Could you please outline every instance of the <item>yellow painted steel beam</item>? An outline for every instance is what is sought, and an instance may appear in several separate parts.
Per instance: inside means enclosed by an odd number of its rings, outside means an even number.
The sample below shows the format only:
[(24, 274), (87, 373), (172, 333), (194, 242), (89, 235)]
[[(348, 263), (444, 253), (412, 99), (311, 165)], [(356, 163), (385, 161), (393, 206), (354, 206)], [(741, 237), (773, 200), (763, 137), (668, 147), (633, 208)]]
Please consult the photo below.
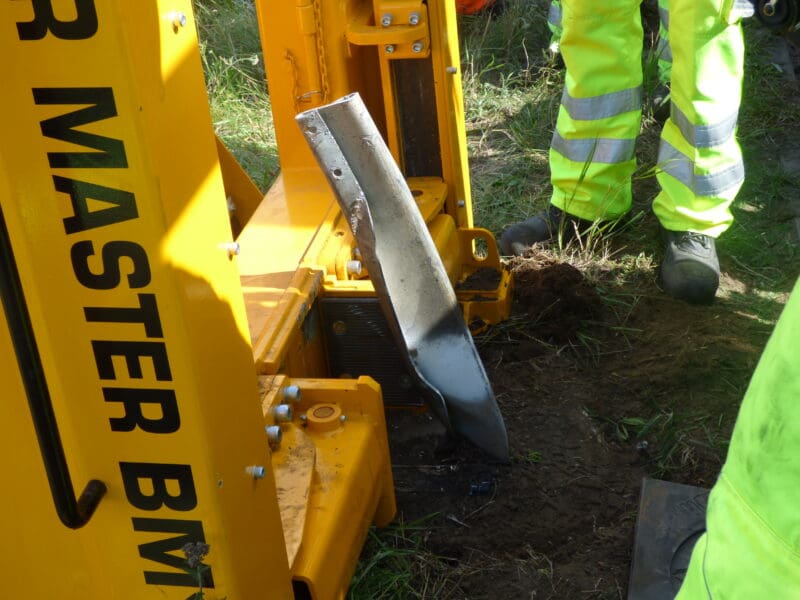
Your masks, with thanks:
[[(0, 209), (10, 251), (3, 254), (20, 282), (1, 281), (4, 305), (23, 307), (32, 336), (11, 329), (5, 308), (0, 317), (0, 371), (7, 395), (0, 412), (13, 431), (0, 442), (6, 472), (18, 493), (0, 496), (0, 522), (6, 540), (0, 558), (13, 573), (5, 579), (7, 593), (13, 597), (118, 598), (184, 598), (197, 588), (180, 553), (185, 542), (209, 542), (204, 585), (206, 598), (294, 598), (293, 586), (306, 586), (315, 600), (343, 597), (370, 522), (388, 523), (395, 510), (381, 393), (374, 380), (304, 380), (309, 427), (287, 425), (287, 445), (269, 448), (267, 431), (272, 413), (259, 410), (256, 370), (322, 376), (326, 371), (321, 338), (308, 321), (326, 269), (299, 266), (317, 233), (338, 231), (337, 215), (313, 178), (302, 179), (308, 203), (288, 203), (279, 186), (264, 201), (212, 132), (189, 0), (135, 4), (120, 0), (91, 0), (75, 6), (74, 21), (66, 20), (70, 1), (3, 5), (0, 17), (18, 37), (0, 36), (0, 50), (16, 59), (3, 65), (7, 88), (0, 106), (16, 116), (0, 143)], [(29, 408), (38, 401), (24, 385), (17, 358), (27, 351), (43, 365), (38, 382), (52, 403), (58, 442), (66, 457), (65, 470), (78, 488), (91, 477), (102, 481), (108, 490), (91, 519), (77, 531), (58, 522)], [(308, 511), (299, 520), (282, 482), (295, 470), (304, 473), (290, 489), (306, 493)], [(231, 199), (242, 230), (236, 242), (229, 222)], [(315, 30), (307, 12), (299, 16), (306, 35)], [(322, 424), (327, 410), (350, 418)], [(294, 440), (309, 452), (287, 453)]]
[[(396, 509), (391, 469), (385, 467), (390, 463), (383, 404), (379, 386), (371, 378), (347, 379), (290, 379), (280, 376), (262, 378), (264, 397), (262, 402), (266, 425), (282, 429), (282, 441), (274, 443), (272, 456), (285, 530), (295, 535), (285, 539), (293, 577), (307, 586), (313, 599), (344, 598), (370, 524), (385, 526), (393, 519)], [(276, 418), (276, 408), (282, 405), (292, 407), (292, 418)], [(296, 388), (287, 400), (286, 388)]]
[(261, 203), (263, 195), (229, 150), (217, 136), (216, 145), (231, 221), (234, 237), (238, 236), (241, 231)]
[[(189, 540), (210, 542), (208, 597), (254, 597), (258, 590), (270, 590), (269, 597), (290, 599), (292, 591), (272, 473), (255, 481), (244, 468), (270, 461), (260, 416), (245, 315), (215, 142), (210, 123), (190, 1), (178, 0), (137, 3), (97, 0), (78, 4), (67, 2), (25, 2), (4, 3), (0, 13), (6, 32), (0, 39), (2, 53), (15, 59), (4, 63), (3, 111), (16, 116), (5, 129), (0, 154), (0, 199), (71, 476), (77, 482), (98, 478), (109, 488), (92, 519), (74, 535), (64, 531), (41, 496), (41, 468), (17, 482), (17, 488), (37, 491), (24, 518), (9, 507), (6, 493), (0, 511), (7, 548), (37, 547), (29, 556), (6, 557), (5, 566), (16, 573), (5, 592), (13, 597), (126, 598), (185, 598), (196, 584), (183, 569), (180, 546)], [(26, 402), (17, 390), (12, 400), (22, 429), (29, 429)], [(23, 441), (30, 461), (35, 453), (29, 433)], [(80, 566), (64, 554), (88, 558)], [(3, 355), (5, 374), (11, 357)]]

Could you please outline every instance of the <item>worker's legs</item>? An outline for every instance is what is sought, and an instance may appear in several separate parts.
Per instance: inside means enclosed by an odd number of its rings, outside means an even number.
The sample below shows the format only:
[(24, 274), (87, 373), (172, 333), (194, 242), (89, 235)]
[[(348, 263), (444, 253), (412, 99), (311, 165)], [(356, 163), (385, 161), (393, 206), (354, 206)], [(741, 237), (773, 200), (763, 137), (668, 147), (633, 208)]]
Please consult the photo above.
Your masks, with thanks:
[(799, 281), (758, 364), (742, 403), (721, 476), (712, 490), (706, 514), (707, 531), (695, 547), (684, 583), (676, 600), (762, 599), (800, 600), (800, 401), (800, 365), (797, 359), (797, 341), (800, 337), (800, 285)]
[(552, 204), (570, 214), (586, 220), (615, 219), (626, 213), (631, 206), (631, 176), (635, 168), (634, 150), (641, 119), (642, 81), (641, 59), (642, 30), (639, 6), (641, 0), (627, 0), (610, 3), (581, 0), (562, 0), (562, 24), (561, 51), (566, 67), (565, 88), (550, 151), (551, 180), (553, 187)]
[[(659, 19), (659, 33), (657, 43), (653, 51), (659, 84), (652, 94), (651, 101), (658, 120), (663, 123), (669, 115), (669, 83), (671, 74), (672, 60), (671, 49), (669, 43), (669, 0), (657, 0)], [(561, 0), (551, 0), (548, 16), (548, 26), (551, 32), (549, 49), (554, 55), (559, 53), (562, 30), (562, 15)]]
[(744, 46), (739, 20), (733, 15), (726, 14), (735, 0), (670, 0), (669, 31), (673, 61), (671, 83), (671, 115), (662, 132), (657, 177), (662, 189), (653, 204), (654, 211), (664, 227), (671, 231), (693, 231), (716, 237), (728, 228), (733, 218), (728, 208), (743, 182), (744, 172), (740, 150), (735, 135), (741, 92)]
[(561, 25), (560, 50), (566, 67), (564, 91), (550, 151), (551, 182), (553, 188), (550, 207), (544, 212), (507, 228), (498, 241), (503, 254), (520, 254), (530, 245), (553, 238), (563, 223), (567, 234), (572, 232), (575, 223), (564, 224), (563, 210), (569, 217), (588, 221), (613, 220), (625, 214), (631, 206), (631, 176), (635, 168), (634, 150), (641, 119), (642, 83), (641, 54), (643, 38), (639, 5), (641, 0), (627, 0), (610, 3), (587, 0), (561, 0)]
[(670, 117), (663, 128), (657, 166), (657, 177), (662, 189), (653, 203), (654, 212), (667, 232), (667, 247), (661, 269), (661, 281), (665, 290), (675, 297), (697, 303), (710, 303), (716, 294), (720, 274), (714, 239), (728, 228), (733, 218), (728, 208), (745, 178), (741, 152), (735, 137), (742, 82), (744, 50), (740, 18), (733, 7), (739, 0), (670, 0), (669, 30), (672, 58)]

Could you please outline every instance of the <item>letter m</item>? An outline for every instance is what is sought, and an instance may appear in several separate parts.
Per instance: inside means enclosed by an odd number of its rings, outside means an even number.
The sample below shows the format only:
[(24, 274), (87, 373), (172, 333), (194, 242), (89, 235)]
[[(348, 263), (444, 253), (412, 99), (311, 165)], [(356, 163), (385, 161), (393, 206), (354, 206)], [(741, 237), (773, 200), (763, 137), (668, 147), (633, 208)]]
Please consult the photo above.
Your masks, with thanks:
[(48, 152), (49, 165), (53, 168), (126, 168), (128, 164), (123, 141), (87, 132), (76, 128), (81, 126), (118, 116), (112, 88), (33, 88), (34, 101), (38, 105), (86, 105), (82, 108), (40, 122), (40, 127), (44, 136), (96, 150), (92, 152)]

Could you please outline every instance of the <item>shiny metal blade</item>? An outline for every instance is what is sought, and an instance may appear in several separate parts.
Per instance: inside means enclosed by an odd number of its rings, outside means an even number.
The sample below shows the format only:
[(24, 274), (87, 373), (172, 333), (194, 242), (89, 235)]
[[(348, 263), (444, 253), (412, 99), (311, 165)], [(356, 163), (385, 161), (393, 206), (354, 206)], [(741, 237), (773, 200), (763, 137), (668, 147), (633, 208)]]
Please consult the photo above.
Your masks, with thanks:
[(463, 317), (440, 257), (403, 176), (358, 94), (351, 94), (332, 103), (299, 114), (296, 118), (317, 160), (331, 185), (356, 239), (383, 310), (396, 338), (420, 384), (425, 389), (433, 411), (453, 430), (493, 456), (503, 460), (508, 459), (508, 444), (505, 426), (483, 366)]

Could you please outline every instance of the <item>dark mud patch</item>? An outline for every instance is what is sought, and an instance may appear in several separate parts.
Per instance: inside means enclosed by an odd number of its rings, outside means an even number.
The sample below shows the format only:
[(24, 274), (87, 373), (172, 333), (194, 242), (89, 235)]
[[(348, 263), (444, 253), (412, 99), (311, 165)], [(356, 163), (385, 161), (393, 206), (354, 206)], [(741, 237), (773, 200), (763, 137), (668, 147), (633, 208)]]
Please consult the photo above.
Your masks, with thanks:
[(497, 269), (485, 267), (477, 270), (456, 285), (456, 290), (461, 291), (470, 291), (477, 290), (492, 291), (496, 290), (500, 283), (502, 278), (502, 273)]

